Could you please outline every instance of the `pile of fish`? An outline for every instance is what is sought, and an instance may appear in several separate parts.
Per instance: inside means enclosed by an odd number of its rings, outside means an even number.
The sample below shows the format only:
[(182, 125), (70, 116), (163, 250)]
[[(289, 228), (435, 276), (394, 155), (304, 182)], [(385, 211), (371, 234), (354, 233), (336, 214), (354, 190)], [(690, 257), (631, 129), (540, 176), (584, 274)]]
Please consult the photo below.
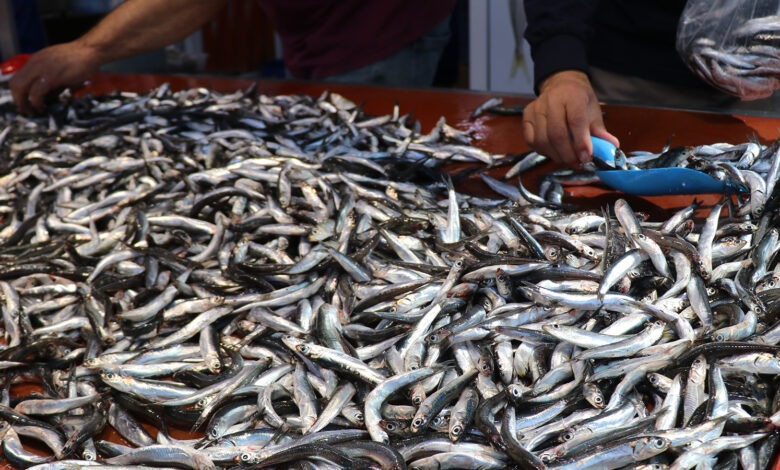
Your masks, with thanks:
[[(692, 156), (710, 154), (759, 189), (751, 194), (722, 200), (699, 221), (697, 202), (664, 220), (645, 220), (622, 199), (606, 210), (582, 211), (561, 201), (563, 185), (586, 181), (593, 175), (558, 171), (544, 178), (543, 198), (520, 185), (481, 175), (503, 198), (486, 198), (460, 193), (438, 169), (447, 161), (477, 161), (489, 166), (507, 165), (515, 175), (541, 161), (534, 153), (515, 158), (490, 154), (471, 145), (469, 134), (439, 121), (427, 135), (396, 107), (390, 115), (370, 116), (342, 96), (254, 96), (251, 90), (227, 95), (196, 88), (175, 92), (163, 86), (144, 95), (131, 93), (63, 99), (43, 117), (24, 118), (0, 95), (0, 288), (4, 345), (0, 349), (0, 432), (3, 455), (14, 467), (54, 470), (86, 467), (267, 468), (499, 469), (504, 468), (768, 468), (777, 447), (780, 403), (780, 305), (776, 182), (780, 157), (777, 146), (719, 144), (688, 149)], [(673, 150), (627, 157), (647, 160), (671, 158)], [(121, 437), (106, 440), (108, 427)]]
[[(740, 21), (740, 13), (754, 15), (753, 3), (729, 2), (729, 7), (717, 9), (708, 1), (696, 2), (695, 11), (686, 12), (678, 30), (678, 49), (690, 69), (709, 84), (724, 92), (749, 100), (769, 97), (775, 89), (780, 88), (780, 52), (778, 48), (780, 37), (780, 15), (762, 16)], [(776, 2), (764, 2), (774, 11), (777, 7)], [(716, 11), (720, 13), (714, 21), (707, 18)], [(731, 7), (739, 12), (728, 11)]]

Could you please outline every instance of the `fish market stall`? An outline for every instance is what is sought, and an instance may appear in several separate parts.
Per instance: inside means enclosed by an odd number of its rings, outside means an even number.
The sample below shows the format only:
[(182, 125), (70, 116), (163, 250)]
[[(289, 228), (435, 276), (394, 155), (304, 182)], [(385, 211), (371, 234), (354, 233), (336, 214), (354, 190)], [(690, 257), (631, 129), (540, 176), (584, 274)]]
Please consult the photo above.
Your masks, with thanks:
[[(622, 468), (641, 462), (686, 469), (715, 462), (764, 469), (774, 461), (779, 433), (780, 307), (776, 254), (780, 248), (775, 185), (780, 169), (777, 119), (605, 105), (605, 123), (620, 139), (630, 165), (647, 165), (681, 151), (677, 164), (717, 162), (700, 168), (746, 187), (744, 194), (629, 197), (601, 185), (590, 173), (568, 174), (538, 160), (521, 141), (518, 116), (469, 115), (490, 97), (479, 93), (268, 81), (259, 83), (231, 79), (102, 74), (86, 89), (50, 108), (50, 116), (25, 121), (0, 104), (0, 214), (0, 285), (5, 345), (0, 351), (5, 403), (0, 410), (3, 455), (13, 466), (52, 469), (94, 464), (191, 468), (481, 468)], [(503, 105), (522, 105), (527, 99), (506, 96)], [(673, 148), (661, 150), (671, 136)]]

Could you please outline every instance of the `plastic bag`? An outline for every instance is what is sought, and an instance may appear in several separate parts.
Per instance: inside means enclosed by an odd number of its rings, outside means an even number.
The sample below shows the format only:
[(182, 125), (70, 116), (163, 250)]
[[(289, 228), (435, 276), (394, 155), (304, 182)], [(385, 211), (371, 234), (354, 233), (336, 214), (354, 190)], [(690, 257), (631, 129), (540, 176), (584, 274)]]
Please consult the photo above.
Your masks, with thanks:
[(779, 1), (773, 0), (688, 0), (678, 25), (676, 41), (677, 51), (692, 71), (709, 84), (726, 93), (737, 96), (746, 101), (767, 98), (776, 89), (780, 88), (780, 28)]

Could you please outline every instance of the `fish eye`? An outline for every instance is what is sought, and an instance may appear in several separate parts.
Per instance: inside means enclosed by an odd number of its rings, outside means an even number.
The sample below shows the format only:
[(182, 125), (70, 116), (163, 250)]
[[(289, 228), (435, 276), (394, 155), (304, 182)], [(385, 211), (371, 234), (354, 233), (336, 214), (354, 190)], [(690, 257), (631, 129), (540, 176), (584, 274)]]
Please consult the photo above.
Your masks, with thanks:
[(721, 334), (717, 334), (715, 338), (716, 341), (721, 342), (725, 340), (724, 336)]
[(217, 429), (211, 429), (213, 430), (209, 431), (209, 434), (214, 438), (218, 437), (218, 435), (219, 433)]
[(560, 327), (560, 325), (556, 323), (553, 323), (551, 326), (550, 324), (551, 328), (555, 329), (559, 329)]
[(635, 237), (640, 240), (645, 240), (646, 238), (646, 236), (644, 234), (638, 233), (634, 235), (636, 236)]
[(433, 334), (429, 335), (428, 339), (430, 343), (437, 343), (438, 341), (438, 335), (436, 334)]
[(570, 432), (566, 432), (562, 437), (564, 441), (568, 441), (572, 439), (573, 438), (573, 434)]
[(298, 345), (297, 348), (298, 351), (304, 354), (307, 354), (309, 350), (308, 346), (304, 345)]
[(451, 429), (451, 433), (454, 435), (459, 435), (462, 431), (462, 429), (458, 424)]
[(418, 428), (422, 426), (424, 424), (422, 419), (420, 418), (414, 419), (413, 426)]
[(116, 379), (116, 374), (112, 372), (108, 372), (110, 373), (106, 373), (105, 376), (106, 379), (111, 381)]
[(655, 446), (660, 448), (661, 446), (662, 448), (665, 443), (664, 440), (660, 438), (658, 438), (654, 440), (654, 444)]
[(363, 421), (363, 414), (359, 412), (356, 412), (354, 416), (356, 420), (361, 421)]
[(388, 422), (385, 427), (389, 431), (394, 431), (396, 426), (395, 427), (395, 423), (391, 422)]
[(415, 364), (411, 364), (409, 367), (410, 370), (415, 370), (419, 368), (419, 365)]
[(602, 397), (597, 395), (593, 398), (594, 402), (599, 403), (601, 403), (603, 401)]
[(248, 462), (251, 458), (248, 453), (242, 453), (240, 456), (240, 460), (244, 462)]
[(422, 401), (421, 397), (417, 396), (413, 397), (412, 401), (415, 405), (419, 405)]

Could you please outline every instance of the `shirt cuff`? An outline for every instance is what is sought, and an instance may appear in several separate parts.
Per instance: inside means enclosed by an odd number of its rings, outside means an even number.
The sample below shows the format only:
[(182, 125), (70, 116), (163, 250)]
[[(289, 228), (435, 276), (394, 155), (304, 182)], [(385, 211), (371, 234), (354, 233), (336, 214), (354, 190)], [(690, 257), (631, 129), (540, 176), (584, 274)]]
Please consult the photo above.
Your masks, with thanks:
[(565, 70), (579, 70), (589, 75), (589, 69), (585, 44), (578, 37), (570, 35), (555, 35), (534, 48), (532, 55), (534, 63), (534, 92), (539, 95), (539, 85), (547, 78), (555, 73)]

